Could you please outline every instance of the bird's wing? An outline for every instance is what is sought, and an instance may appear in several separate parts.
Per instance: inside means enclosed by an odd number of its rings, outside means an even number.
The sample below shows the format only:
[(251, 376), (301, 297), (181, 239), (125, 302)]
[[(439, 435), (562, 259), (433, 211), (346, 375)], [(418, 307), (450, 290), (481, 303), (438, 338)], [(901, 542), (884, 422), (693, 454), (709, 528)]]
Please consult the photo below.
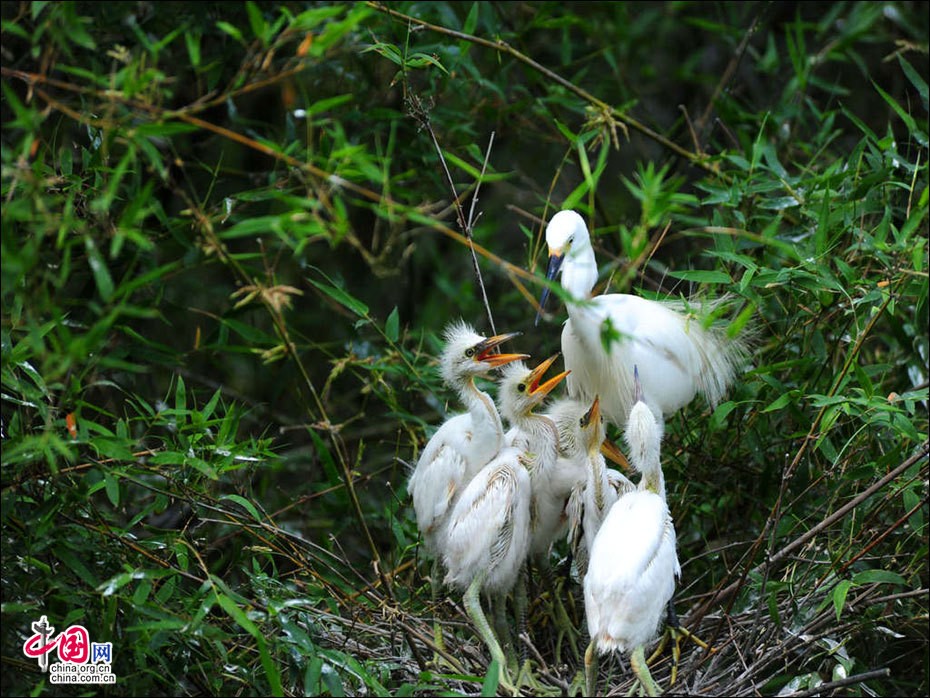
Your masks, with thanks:
[(518, 466), (495, 459), (481, 470), (466, 487), (453, 508), (446, 538), (447, 548), (445, 555), (450, 581), (461, 586), (470, 582), (469, 576), (481, 568), (488, 569), (505, 554), (515, 527), (513, 513), (520, 491), (518, 487)]
[(443, 445), (435, 454), (435, 459), (418, 468), (409, 485), (419, 528), (425, 534), (431, 534), (447, 515), (452, 504), (464, 485), (462, 481), (467, 462), (458, 450), (448, 445)]

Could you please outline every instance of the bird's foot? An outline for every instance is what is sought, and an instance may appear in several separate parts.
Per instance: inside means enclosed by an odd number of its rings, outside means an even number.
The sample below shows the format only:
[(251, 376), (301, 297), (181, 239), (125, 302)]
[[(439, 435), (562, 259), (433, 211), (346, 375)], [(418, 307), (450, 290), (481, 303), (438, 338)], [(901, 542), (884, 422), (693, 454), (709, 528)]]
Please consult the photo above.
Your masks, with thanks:
[(586, 685), (586, 678), (584, 669), (582, 668), (577, 671), (568, 688), (567, 693), (568, 696), (583, 696), (588, 695)]
[(675, 684), (677, 679), (677, 673), (681, 652), (681, 642), (686, 639), (690, 640), (700, 647), (712, 653), (717, 651), (680, 624), (674, 625), (668, 624), (658, 645), (647, 661), (647, 665), (651, 665), (664, 651), (671, 640), (672, 646), (672, 664), (670, 676), (670, 686)]
[(630, 657), (630, 665), (643, 691), (650, 696), (656, 696), (660, 694), (660, 689), (649, 671), (647, 662), (644, 655), (644, 647), (641, 645), (634, 649)]
[(557, 634), (555, 648), (555, 661), (557, 665), (562, 664), (562, 647), (566, 639), (576, 664), (582, 660), (578, 645), (581, 635), (580, 631), (574, 625), (562, 600), (562, 585), (558, 584), (554, 589), (551, 601), (553, 623), (557, 629)]

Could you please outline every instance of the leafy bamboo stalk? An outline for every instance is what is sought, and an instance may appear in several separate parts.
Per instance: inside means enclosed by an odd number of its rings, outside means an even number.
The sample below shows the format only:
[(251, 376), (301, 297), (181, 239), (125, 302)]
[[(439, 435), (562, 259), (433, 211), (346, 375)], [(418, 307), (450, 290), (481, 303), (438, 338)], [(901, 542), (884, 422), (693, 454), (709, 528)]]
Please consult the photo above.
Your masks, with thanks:
[[(404, 204), (383, 193), (377, 192), (318, 167), (312, 163), (301, 160), (275, 149), (248, 136), (192, 115), (183, 110), (168, 111), (152, 105), (127, 99), (118, 94), (104, 94), (99, 90), (78, 86), (40, 74), (0, 67), (0, 74), (21, 80), (29, 85), (46, 84), (77, 93), (93, 95), (103, 99), (117, 99), (126, 105), (152, 114), (154, 118), (168, 120), (175, 118), (245, 146), (324, 181), (353, 192), (374, 203), (378, 203), (412, 217), (430, 228), (461, 244), (469, 247), (503, 270), (508, 278), (515, 282), (515, 277), (537, 282), (536, 277), (525, 269), (508, 261), (439, 221), (423, 215), (416, 206)], [(71, 109), (46, 94), (38, 92), (50, 106), (70, 115), (80, 124), (98, 124), (97, 119)], [(100, 121), (99, 126), (105, 126), (107, 122)]]
[(529, 57), (501, 40), (493, 41), (437, 25), (393, 9), (381, 3), (368, 0), (367, 5), (406, 23), (418, 25), (436, 33), (482, 46), (511, 56), (518, 61), (532, 68), (594, 106), (600, 112), (609, 115), (625, 127), (629, 127), (639, 132), (687, 160), (696, 166), (729, 182), (729, 176), (721, 171), (716, 163), (710, 162), (706, 157), (683, 148), (664, 136), (654, 131), (641, 122), (618, 109), (607, 104), (590, 93)]
[[(399, 606), (390, 578), (386, 575), (380, 554), (369, 529), (364, 512), (354, 485), (354, 481), (344, 443), (335, 430), (329, 427), (327, 433), (338, 455), (343, 482), (352, 504), (352, 509), (367, 542), (372, 559), (373, 566), (394, 606)], [(272, 302), (267, 293), (262, 292), (257, 295), (271, 318), (288, 355), (294, 363), (300, 373), (304, 386), (309, 390), (318, 413), (318, 420), (327, 426), (332, 424), (313, 382), (290, 337), (280, 305)], [(231, 268), (243, 284), (258, 289), (266, 289), (260, 281), (251, 277), (232, 255), (227, 254), (225, 246), (215, 233), (211, 221), (200, 213), (198, 208), (189, 201), (191, 210), (198, 216), (203, 234), (226, 265)], [(405, 633), (412, 652), (419, 665), (425, 670), (426, 665), (406, 628)]]

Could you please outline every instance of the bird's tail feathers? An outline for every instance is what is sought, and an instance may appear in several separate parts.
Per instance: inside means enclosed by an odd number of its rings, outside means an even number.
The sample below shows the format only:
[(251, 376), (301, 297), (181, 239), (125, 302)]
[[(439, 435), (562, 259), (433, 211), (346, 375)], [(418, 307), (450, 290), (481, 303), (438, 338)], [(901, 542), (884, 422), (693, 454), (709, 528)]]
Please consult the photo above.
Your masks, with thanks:
[(748, 370), (756, 333), (745, 324), (733, 337), (730, 328), (735, 318), (736, 307), (740, 299), (733, 294), (725, 294), (715, 299), (702, 299), (698, 301), (676, 300), (664, 301), (669, 307), (689, 318), (688, 331), (700, 356), (701, 366), (698, 389), (713, 408), (721, 402), (737, 375)]

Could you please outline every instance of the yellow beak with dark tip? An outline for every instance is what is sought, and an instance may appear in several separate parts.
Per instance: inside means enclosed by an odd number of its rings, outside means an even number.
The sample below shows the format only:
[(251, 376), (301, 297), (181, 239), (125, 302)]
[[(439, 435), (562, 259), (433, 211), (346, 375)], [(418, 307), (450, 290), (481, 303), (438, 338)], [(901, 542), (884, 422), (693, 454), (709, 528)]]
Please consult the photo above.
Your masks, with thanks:
[(545, 396), (555, 388), (571, 371), (564, 371), (558, 374), (541, 385), (540, 380), (555, 361), (560, 354), (555, 354), (544, 361), (532, 370), (527, 380), (527, 391), (529, 395), (536, 396), (536, 395)]
[(475, 345), (472, 349), (475, 360), (496, 368), (511, 362), (530, 358), (529, 354), (503, 353), (493, 354), (492, 351), (502, 343), (521, 335), (521, 331), (512, 333), (500, 334), (487, 338)]

